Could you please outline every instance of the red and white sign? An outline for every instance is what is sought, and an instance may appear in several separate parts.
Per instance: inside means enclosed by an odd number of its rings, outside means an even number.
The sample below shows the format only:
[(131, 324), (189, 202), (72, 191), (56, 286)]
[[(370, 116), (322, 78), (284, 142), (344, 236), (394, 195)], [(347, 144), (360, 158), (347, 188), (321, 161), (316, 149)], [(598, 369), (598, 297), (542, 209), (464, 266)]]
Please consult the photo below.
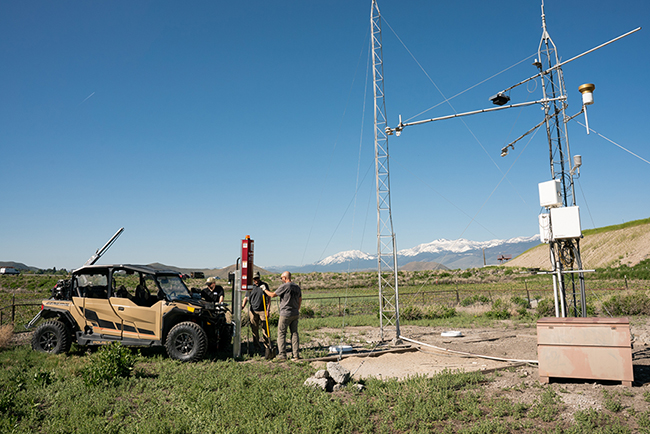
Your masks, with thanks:
[(242, 239), (242, 248), (241, 253), (242, 263), (241, 286), (241, 291), (246, 291), (253, 283), (254, 246), (254, 242), (248, 234), (243, 241)]

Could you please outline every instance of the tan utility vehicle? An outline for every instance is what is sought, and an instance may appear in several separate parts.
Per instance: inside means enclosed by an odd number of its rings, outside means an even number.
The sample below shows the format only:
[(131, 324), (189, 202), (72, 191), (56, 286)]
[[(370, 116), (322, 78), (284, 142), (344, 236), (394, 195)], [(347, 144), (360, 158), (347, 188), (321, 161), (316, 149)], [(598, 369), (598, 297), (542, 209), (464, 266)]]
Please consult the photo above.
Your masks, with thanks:
[(35, 329), (32, 339), (32, 348), (37, 351), (60, 353), (68, 351), (72, 342), (82, 345), (96, 345), (117, 341), (129, 346), (164, 346), (170, 358), (182, 361), (196, 361), (205, 357), (209, 347), (223, 347), (230, 344), (232, 333), (232, 325), (226, 321), (227, 304), (210, 302), (199, 299), (200, 295), (191, 293), (177, 272), (159, 270), (143, 265), (88, 265), (74, 271), (70, 280), (60, 280), (52, 291), (52, 298), (43, 301), (41, 310), (28, 326), (33, 326), (40, 318), (48, 320)]

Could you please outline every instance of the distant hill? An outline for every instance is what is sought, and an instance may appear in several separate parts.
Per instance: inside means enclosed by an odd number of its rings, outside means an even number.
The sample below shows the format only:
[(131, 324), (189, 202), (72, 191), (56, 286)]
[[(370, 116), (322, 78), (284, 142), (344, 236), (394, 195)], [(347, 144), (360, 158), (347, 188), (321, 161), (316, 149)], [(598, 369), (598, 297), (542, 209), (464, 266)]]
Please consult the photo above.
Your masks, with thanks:
[(435, 262), (414, 261), (407, 264), (398, 268), (402, 271), (415, 271), (436, 270), (449, 270), (449, 268), (439, 263)]
[[(234, 272), (236, 268), (235, 264), (220, 269), (192, 268), (184, 268), (167, 265), (159, 263), (153, 263), (148, 265), (159, 270), (170, 270), (185, 274), (190, 274), (193, 272), (203, 272), (206, 278), (211, 277), (215, 277), (226, 281), (230, 272)], [(272, 273), (260, 267), (255, 266), (253, 271), (259, 271), (261, 275), (271, 274)]]
[[(632, 266), (645, 259), (650, 258), (650, 217), (649, 219), (637, 220), (617, 225), (583, 231), (583, 237), (580, 242), (580, 250), (584, 269), (602, 268), (611, 266), (615, 267), (624, 264)], [(504, 265), (531, 268), (551, 269), (549, 258), (549, 244), (540, 244), (516, 257)]]
[(10, 261), (0, 261), (0, 268), (11, 267), (16, 269), (20, 271), (38, 271), (39, 269), (35, 267), (31, 267), (21, 263)]

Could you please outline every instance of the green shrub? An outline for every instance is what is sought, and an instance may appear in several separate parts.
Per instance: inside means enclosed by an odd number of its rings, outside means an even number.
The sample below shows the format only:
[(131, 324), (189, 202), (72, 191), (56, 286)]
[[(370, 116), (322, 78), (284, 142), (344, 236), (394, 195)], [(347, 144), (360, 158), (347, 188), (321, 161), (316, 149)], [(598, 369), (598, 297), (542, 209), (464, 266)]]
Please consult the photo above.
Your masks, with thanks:
[(461, 306), (466, 307), (477, 303), (481, 303), (485, 304), (490, 302), (489, 298), (483, 295), (477, 294), (474, 295), (470, 297), (468, 297), (460, 301)]
[(620, 400), (617, 396), (612, 396), (608, 391), (604, 390), (603, 391), (604, 403), (604, 407), (610, 411), (614, 413), (620, 412), (624, 408)]
[(639, 427), (646, 428), (650, 428), (650, 411), (647, 411), (642, 413), (638, 413), (636, 417), (636, 421), (639, 426)]
[(540, 398), (531, 408), (528, 414), (529, 417), (538, 418), (545, 422), (551, 422), (555, 420), (560, 412), (561, 399), (552, 388), (549, 387), (545, 389)]
[(528, 309), (531, 307), (529, 301), (526, 299), (522, 297), (517, 296), (513, 296), (510, 301), (515, 305)]
[(635, 292), (630, 294), (618, 295), (613, 295), (610, 299), (603, 302), (603, 306), (612, 316), (639, 315), (650, 315), (650, 299), (646, 293), (642, 292)]
[(87, 364), (81, 371), (84, 382), (88, 385), (114, 385), (119, 383), (122, 379), (130, 376), (136, 362), (137, 358), (128, 347), (123, 346), (118, 341), (113, 343), (103, 346), (95, 353), (89, 356)]
[(593, 409), (579, 410), (574, 414), (575, 421), (575, 425), (570, 432), (581, 433), (631, 433), (632, 431), (627, 427), (622, 424), (620, 419), (607, 413), (598, 411), (592, 408)]
[(430, 308), (430, 310), (424, 313), (424, 318), (429, 319), (441, 319), (451, 318), (457, 316), (457, 312), (455, 309), (440, 305), (435, 305)]
[(423, 314), (420, 308), (411, 305), (405, 307), (400, 310), (400, 318), (406, 320), (418, 320), (423, 318)]
[(650, 259), (646, 259), (631, 267), (624, 265), (614, 268), (597, 268), (594, 277), (598, 279), (629, 279), (650, 280)]
[(313, 308), (312, 308), (308, 306), (302, 306), (300, 309), (300, 316), (302, 317), (309, 318), (313, 318), (315, 314)]
[(500, 299), (496, 299), (492, 304), (491, 310), (485, 313), (486, 317), (494, 319), (510, 319), (511, 315), (508, 307), (504, 301)]
[(537, 317), (555, 317), (555, 307), (554, 300), (546, 298), (538, 301), (537, 310)]
[(270, 326), (276, 326), (277, 328), (279, 321), (279, 313), (277, 312), (271, 312), (268, 317), (268, 322)]
[(519, 316), (519, 317), (524, 318), (530, 317), (531, 316), (529, 312), (526, 308), (522, 307), (518, 307), (516, 311)]

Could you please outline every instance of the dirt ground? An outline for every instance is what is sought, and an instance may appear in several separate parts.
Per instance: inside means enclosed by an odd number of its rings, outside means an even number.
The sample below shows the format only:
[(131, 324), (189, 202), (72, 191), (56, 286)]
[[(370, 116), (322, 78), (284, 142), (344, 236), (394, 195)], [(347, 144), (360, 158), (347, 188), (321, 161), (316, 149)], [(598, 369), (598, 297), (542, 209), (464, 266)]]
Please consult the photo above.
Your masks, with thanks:
[[(349, 327), (344, 330), (347, 343), (360, 350), (374, 348), (374, 352), (387, 351), (375, 358), (366, 354), (359, 356), (346, 356), (338, 362), (349, 369), (356, 380), (372, 377), (383, 379), (392, 378), (402, 379), (417, 375), (431, 376), (444, 370), (474, 371), (479, 370), (489, 373), (494, 380), (484, 386), (493, 394), (530, 405), (539, 400), (544, 385), (540, 383), (537, 364), (537, 341), (536, 328), (517, 328), (505, 322), (502, 328), (476, 328), (452, 330), (461, 332), (463, 337), (442, 337), (441, 333), (451, 331), (441, 328), (410, 326), (401, 326), (401, 335), (410, 340), (393, 347), (389, 353), (390, 345), (376, 345), (380, 339), (379, 330), (371, 327)], [(623, 408), (646, 411), (650, 408), (645, 396), (650, 396), (650, 326), (646, 324), (631, 324), (630, 329), (633, 336), (633, 360), (634, 380), (633, 387), (625, 387), (619, 382), (576, 379), (552, 379), (550, 384), (561, 398), (565, 406), (563, 416), (570, 421), (576, 410), (602, 409), (607, 396), (620, 400)], [(326, 345), (331, 336), (342, 331), (333, 329), (322, 329), (317, 332), (310, 332), (311, 341), (308, 345)], [(311, 361), (314, 368), (321, 368), (326, 361)], [(471, 354), (455, 354), (454, 351)], [(506, 360), (497, 360), (480, 356)]]

